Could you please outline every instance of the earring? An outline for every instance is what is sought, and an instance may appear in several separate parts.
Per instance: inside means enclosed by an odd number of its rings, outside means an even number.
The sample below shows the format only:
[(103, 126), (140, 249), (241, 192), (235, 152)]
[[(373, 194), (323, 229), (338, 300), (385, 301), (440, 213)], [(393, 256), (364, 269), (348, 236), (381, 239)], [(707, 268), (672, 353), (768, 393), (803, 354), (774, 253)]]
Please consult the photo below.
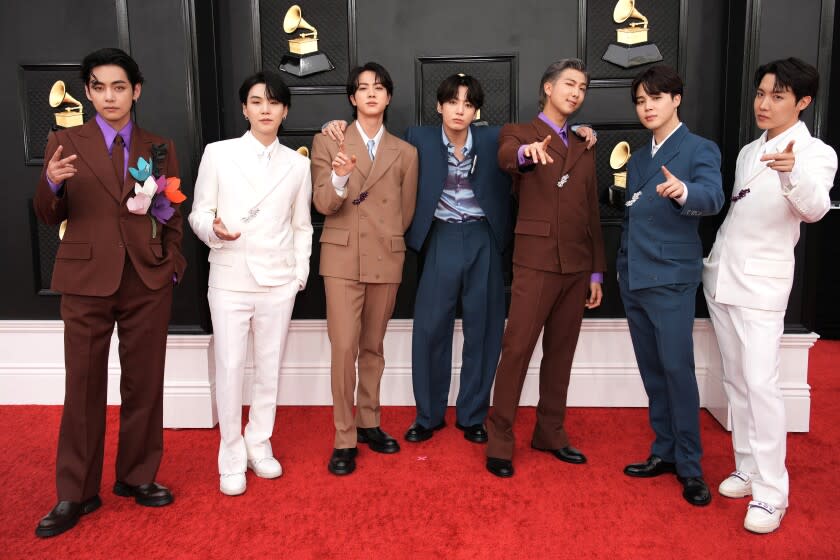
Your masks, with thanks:
[(247, 121), (250, 119), (246, 116), (244, 116), (245, 120)]

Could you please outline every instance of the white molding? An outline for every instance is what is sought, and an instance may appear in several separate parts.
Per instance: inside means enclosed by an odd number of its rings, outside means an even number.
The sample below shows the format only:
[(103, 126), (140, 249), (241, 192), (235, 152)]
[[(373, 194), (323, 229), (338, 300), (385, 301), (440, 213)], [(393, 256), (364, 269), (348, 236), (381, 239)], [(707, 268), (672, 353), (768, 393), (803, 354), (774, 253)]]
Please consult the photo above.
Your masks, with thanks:
[[(584, 321), (573, 365), (568, 398), (568, 405), (579, 407), (645, 407), (647, 400), (636, 365), (626, 319), (593, 319)], [(0, 404), (62, 404), (64, 392), (63, 325), (62, 321), (0, 321)], [(216, 422), (213, 380), (212, 335), (170, 335), (168, 339), (164, 391), (164, 423), (166, 427), (213, 427)], [(281, 372), (278, 405), (331, 405), (328, 343), (325, 320), (294, 320), (291, 325)], [(810, 387), (807, 382), (808, 353), (818, 336), (811, 334), (784, 334), (781, 345), (782, 389), (784, 393), (789, 431), (809, 431)], [(698, 319), (694, 325), (695, 361), (701, 403), (724, 427), (729, 428), (729, 410), (722, 384), (722, 370), (714, 332), (708, 320)], [(414, 405), (411, 384), (411, 320), (391, 320), (385, 339), (386, 366), (381, 387), (382, 405)], [(538, 400), (538, 374), (542, 346), (538, 340), (523, 389), (521, 404), (534, 407)], [(108, 404), (119, 404), (119, 367), (114, 334), (108, 371)], [(453, 369), (450, 404), (454, 403), (459, 384), (460, 356), (463, 343), (461, 324), (457, 321), (453, 344)], [(244, 394), (247, 400), (253, 375), (250, 357), (246, 367)]]

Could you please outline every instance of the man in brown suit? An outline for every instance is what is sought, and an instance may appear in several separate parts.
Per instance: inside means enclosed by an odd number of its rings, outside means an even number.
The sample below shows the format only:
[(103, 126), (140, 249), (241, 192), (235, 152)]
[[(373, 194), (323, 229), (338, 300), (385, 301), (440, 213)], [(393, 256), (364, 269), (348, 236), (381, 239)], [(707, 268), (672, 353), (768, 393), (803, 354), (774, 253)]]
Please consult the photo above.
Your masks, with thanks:
[[(348, 127), (343, 143), (339, 144), (320, 134), (314, 136), (312, 154), (313, 199), (316, 209), (326, 216), (321, 238), (320, 273), (325, 279), (328, 335), (331, 343), (331, 372), (336, 432), (334, 450), (327, 468), (335, 475), (346, 475), (355, 471), (356, 441), (368, 444), (372, 450), (381, 453), (399, 452), (399, 443), (380, 428), (379, 386), (384, 367), (383, 341), (388, 321), (393, 313), (395, 298), (401, 279), (406, 248), (403, 236), (414, 215), (419, 160), (415, 148), (387, 132), (384, 121), (393, 90), (393, 83), (386, 69), (378, 64), (370, 62), (352, 70), (348, 78), (347, 92), (356, 120)], [(356, 419), (353, 414), (357, 356), (359, 368)]]
[(564, 59), (549, 66), (542, 78), (540, 88), (541, 114), (530, 123), (505, 125), (500, 134), (498, 158), (500, 167), (512, 175), (519, 202), (514, 244), (512, 297), (495, 384), (493, 409), (488, 422), (487, 470), (503, 478), (514, 475), (512, 460), (514, 447), (513, 424), (529, 362), (540, 333), (543, 329), (543, 357), (540, 368), (540, 398), (537, 410), (537, 421), (531, 443), (532, 448), (551, 453), (560, 460), (577, 464), (586, 462), (585, 456), (570, 445), (564, 426), (568, 383), (584, 309), (600, 306), (602, 274), (606, 267), (601, 235), (594, 152), (586, 150), (586, 142), (567, 133), (569, 117), (581, 107), (589, 80), (583, 62), (576, 59)]
[(56, 474), (58, 505), (40, 521), (35, 533), (42, 538), (57, 535), (73, 527), (82, 516), (100, 507), (99, 489), (103, 464), (108, 358), (109, 348), (115, 321), (118, 328), (121, 370), (120, 391), (122, 400), (114, 493), (146, 506), (165, 506), (174, 499), (168, 489), (154, 482), (163, 452), (162, 394), (167, 333), (174, 281), (182, 276), (186, 263), (181, 253), (182, 221), (177, 205), (157, 200), (147, 214), (135, 205), (134, 179), (127, 168), (139, 168), (138, 157), (153, 162), (153, 176), (177, 177), (178, 165), (173, 143), (139, 128), (131, 119), (131, 108), (140, 95), (143, 78), (135, 61), (119, 49), (103, 49), (86, 56), (81, 67), (87, 96), (97, 111), (96, 117), (80, 127), (57, 131), (48, 138), (44, 167), (34, 200), (36, 214), (43, 223), (57, 224), (67, 219), (66, 230), (57, 252), (51, 288), (62, 293), (61, 310), (65, 333), (66, 393), (59, 437)]

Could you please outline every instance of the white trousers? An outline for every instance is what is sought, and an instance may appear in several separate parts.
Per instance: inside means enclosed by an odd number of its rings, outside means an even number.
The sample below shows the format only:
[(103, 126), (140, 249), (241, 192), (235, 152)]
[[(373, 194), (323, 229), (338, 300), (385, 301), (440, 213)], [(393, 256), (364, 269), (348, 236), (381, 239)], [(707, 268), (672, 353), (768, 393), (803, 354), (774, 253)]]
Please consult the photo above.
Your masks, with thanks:
[[(213, 338), (215, 361), (215, 391), (221, 439), (218, 458), (219, 474), (236, 474), (245, 472), (248, 459), (259, 459), (273, 456), (270, 440), (274, 428), (280, 366), (298, 285), (296, 281), (272, 288), (267, 292), (239, 292), (210, 287), (207, 292), (214, 333)], [(254, 377), (252, 385), (249, 419), (243, 435), (242, 426), (243, 383), (249, 331), (253, 331), (254, 349)]]
[(753, 480), (752, 486), (753, 498), (779, 508), (788, 508), (789, 478), (785, 465), (787, 435), (784, 403), (779, 383), (779, 346), (784, 327), (784, 312), (761, 310), (717, 303), (706, 291), (706, 300), (722, 357), (724, 376), (724, 386), (732, 412), (732, 435), (736, 469), (750, 475)]

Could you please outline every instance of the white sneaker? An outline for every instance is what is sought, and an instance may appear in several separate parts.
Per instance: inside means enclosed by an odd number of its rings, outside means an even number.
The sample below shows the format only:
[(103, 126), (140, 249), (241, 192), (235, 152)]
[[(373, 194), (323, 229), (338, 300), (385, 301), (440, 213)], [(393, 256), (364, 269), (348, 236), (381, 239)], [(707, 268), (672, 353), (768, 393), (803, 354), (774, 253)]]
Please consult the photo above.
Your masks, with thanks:
[(220, 490), (224, 495), (234, 496), (243, 494), (246, 489), (246, 478), (244, 473), (239, 473), (235, 474), (224, 474), (220, 475)]
[(749, 531), (756, 533), (763, 534), (772, 532), (779, 528), (781, 520), (785, 513), (785, 508), (777, 508), (767, 503), (753, 500), (749, 503), (747, 512), (744, 522), (744, 527)]
[(247, 465), (258, 477), (271, 479), (276, 478), (282, 475), (282, 465), (272, 456), (260, 459), (248, 460)]
[(732, 498), (740, 498), (752, 495), (751, 486), (752, 480), (749, 474), (736, 470), (729, 475), (719, 486), (718, 490), (721, 495)]

